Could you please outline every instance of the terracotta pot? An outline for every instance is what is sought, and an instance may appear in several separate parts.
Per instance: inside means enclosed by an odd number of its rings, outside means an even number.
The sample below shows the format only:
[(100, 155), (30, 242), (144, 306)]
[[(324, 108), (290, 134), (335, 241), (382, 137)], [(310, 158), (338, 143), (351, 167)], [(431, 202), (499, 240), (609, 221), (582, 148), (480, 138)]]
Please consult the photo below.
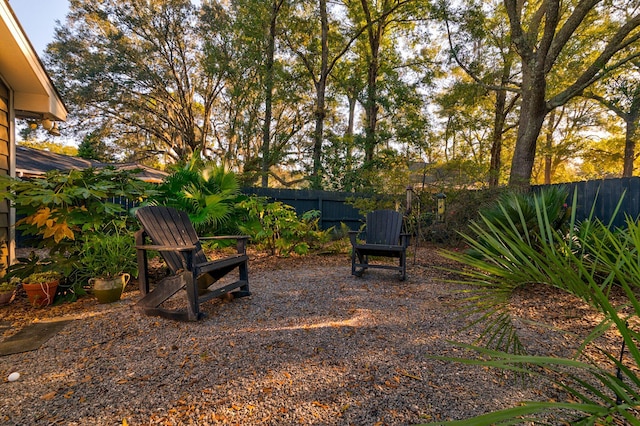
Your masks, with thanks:
[(56, 293), (59, 282), (59, 280), (47, 283), (43, 283), (29, 284), (23, 283), (22, 286), (25, 290), (30, 303), (35, 307), (43, 307), (52, 304)]
[(93, 286), (93, 293), (97, 298), (99, 303), (111, 303), (120, 300), (122, 293), (130, 278), (129, 274), (125, 273), (115, 278), (111, 279), (93, 278), (89, 279), (89, 284)]

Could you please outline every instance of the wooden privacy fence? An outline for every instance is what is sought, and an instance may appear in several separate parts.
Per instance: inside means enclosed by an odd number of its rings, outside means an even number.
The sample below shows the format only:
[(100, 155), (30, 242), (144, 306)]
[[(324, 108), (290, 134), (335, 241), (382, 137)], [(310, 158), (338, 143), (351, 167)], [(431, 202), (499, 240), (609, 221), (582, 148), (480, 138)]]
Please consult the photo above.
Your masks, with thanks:
[[(551, 185), (565, 187), (569, 194), (567, 204), (571, 206), (575, 188), (577, 193), (576, 219), (580, 221), (587, 219), (590, 215), (593, 207), (593, 217), (602, 220), (605, 224), (610, 222), (617, 227), (623, 227), (625, 223), (625, 214), (637, 220), (640, 215), (640, 176), (629, 178), (617, 178), (576, 182)], [(243, 193), (264, 196), (274, 201), (280, 201), (294, 207), (297, 213), (301, 214), (310, 210), (317, 210), (321, 211), (320, 228), (325, 229), (345, 223), (351, 230), (357, 230), (364, 222), (364, 218), (354, 206), (347, 204), (348, 199), (367, 196), (362, 194), (313, 190), (302, 190), (259, 188), (243, 188)], [(624, 198), (617, 215), (613, 217), (615, 209), (623, 194)], [(537, 185), (532, 188), (538, 190), (550, 185)]]
[[(610, 221), (614, 227), (625, 227), (625, 214), (636, 220), (640, 214), (640, 177), (631, 177), (629, 178), (621, 178), (585, 181), (553, 185), (549, 186), (564, 187), (568, 190), (569, 196), (567, 204), (572, 205), (574, 192), (577, 188), (577, 195), (576, 218), (581, 221), (589, 217), (593, 207), (593, 217), (599, 219), (606, 224)], [(613, 217), (616, 207), (624, 193), (624, 197), (617, 215)], [(546, 187), (550, 185), (540, 185), (533, 188), (537, 189)]]

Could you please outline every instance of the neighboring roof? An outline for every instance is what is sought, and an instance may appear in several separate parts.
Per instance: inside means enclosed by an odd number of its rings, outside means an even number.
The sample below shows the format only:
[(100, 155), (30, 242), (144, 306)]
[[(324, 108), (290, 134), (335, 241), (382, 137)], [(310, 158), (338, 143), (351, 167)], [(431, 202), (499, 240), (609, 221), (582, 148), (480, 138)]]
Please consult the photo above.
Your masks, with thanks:
[(55, 153), (21, 146), (16, 146), (16, 175), (20, 177), (35, 177), (40, 176), (51, 170), (72, 170), (76, 169), (81, 170), (89, 168), (101, 168), (112, 166), (119, 170), (124, 170), (141, 169), (142, 171), (137, 175), (139, 179), (147, 182), (158, 183), (162, 182), (168, 173), (135, 163), (113, 164), (106, 163), (75, 157)]
[(56, 121), (65, 121), (68, 113), (66, 108), (37, 54), (16, 17), (7, 0), (0, 0), (0, 38), (2, 45), (0, 52), (0, 74), (14, 92), (14, 109), (18, 118), (50, 119)]

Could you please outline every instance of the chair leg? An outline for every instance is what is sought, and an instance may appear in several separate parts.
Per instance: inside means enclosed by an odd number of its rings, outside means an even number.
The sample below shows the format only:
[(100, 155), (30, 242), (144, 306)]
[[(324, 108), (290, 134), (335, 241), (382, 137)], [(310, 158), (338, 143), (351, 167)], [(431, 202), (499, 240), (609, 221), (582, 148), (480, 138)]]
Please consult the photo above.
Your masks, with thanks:
[(352, 275), (354, 275), (358, 277), (362, 276), (366, 268), (362, 267), (358, 270), (355, 265), (356, 265), (356, 256), (358, 260), (358, 263), (362, 265), (362, 264), (366, 263), (366, 255), (364, 256), (358, 251), (353, 249), (352, 254)]
[(400, 256), (400, 261), (399, 259), (400, 267), (400, 272), (401, 276), (399, 280), (404, 281), (406, 280), (406, 252), (403, 251)]
[(248, 262), (239, 265), (239, 280), (246, 282), (246, 284), (240, 286), (238, 291), (232, 293), (235, 298), (246, 297), (252, 295), (249, 288), (248, 267)]
[(357, 275), (356, 272), (355, 262), (356, 258), (356, 254), (355, 249), (352, 248), (351, 255), (351, 274), (353, 275)]
[(196, 321), (200, 318), (199, 311), (198, 290), (197, 285), (197, 281), (196, 277), (189, 273), (189, 278), (186, 284), (187, 300), (187, 316), (189, 321)]

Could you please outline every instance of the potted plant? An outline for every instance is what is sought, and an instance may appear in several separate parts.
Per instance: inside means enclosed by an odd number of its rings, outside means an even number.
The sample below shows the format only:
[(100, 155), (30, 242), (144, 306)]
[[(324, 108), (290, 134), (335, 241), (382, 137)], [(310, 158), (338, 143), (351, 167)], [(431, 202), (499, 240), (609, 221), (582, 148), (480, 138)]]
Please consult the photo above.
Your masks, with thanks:
[(22, 280), (22, 286), (26, 292), (30, 303), (35, 307), (43, 307), (52, 304), (62, 275), (58, 272), (54, 271), (46, 271), (44, 272), (36, 272), (29, 275)]
[(14, 299), (16, 291), (17, 285), (20, 283), (20, 279), (17, 277), (10, 277), (4, 276), (0, 281), (0, 307), (8, 304)]
[(85, 275), (90, 277), (88, 281), (99, 303), (109, 303), (119, 300), (125, 287), (131, 276), (137, 276), (137, 266), (134, 236), (122, 230), (111, 233), (102, 232), (94, 233), (85, 240), (80, 255), (80, 262)]

